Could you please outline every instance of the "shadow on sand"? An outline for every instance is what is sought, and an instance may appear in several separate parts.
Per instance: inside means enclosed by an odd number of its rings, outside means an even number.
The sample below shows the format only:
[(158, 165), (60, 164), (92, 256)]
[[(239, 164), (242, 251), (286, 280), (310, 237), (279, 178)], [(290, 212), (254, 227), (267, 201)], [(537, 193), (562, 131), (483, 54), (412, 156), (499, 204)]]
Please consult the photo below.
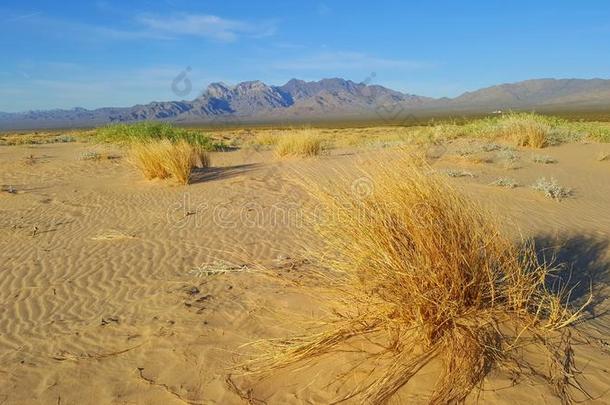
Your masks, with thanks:
[(239, 165), (222, 167), (212, 167), (192, 170), (192, 171), (189, 183), (194, 184), (230, 178), (234, 177), (247, 172), (252, 171), (260, 167), (262, 164), (243, 164)]
[(567, 288), (571, 290), (569, 298), (574, 306), (582, 305), (592, 296), (592, 300), (586, 310), (589, 314), (589, 319), (603, 316), (610, 312), (610, 305), (602, 305), (609, 296), (610, 290), (610, 241), (604, 238), (580, 235), (572, 235), (563, 237), (551, 236), (537, 236), (534, 240), (539, 260), (557, 266), (557, 270), (549, 280), (549, 289), (556, 291), (562, 288)]

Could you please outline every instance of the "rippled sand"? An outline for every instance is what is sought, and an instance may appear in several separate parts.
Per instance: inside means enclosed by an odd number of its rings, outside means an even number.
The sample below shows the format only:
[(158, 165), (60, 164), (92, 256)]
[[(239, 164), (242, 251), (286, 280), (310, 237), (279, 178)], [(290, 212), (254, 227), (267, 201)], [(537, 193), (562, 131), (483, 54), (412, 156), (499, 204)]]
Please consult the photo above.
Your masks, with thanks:
[[(261, 383), (229, 376), (240, 346), (258, 338), (290, 334), (290, 321), (275, 321), (268, 310), (273, 307), (304, 315), (319, 311), (308, 295), (285, 283), (257, 274), (261, 264), (287, 277), (306, 277), (308, 268), (297, 259), (304, 241), (298, 209), (306, 197), (295, 179), (304, 174), (327, 179), (338, 169), (345, 171), (402, 152), (335, 150), (330, 155), (308, 160), (276, 161), (270, 152), (239, 151), (213, 154), (212, 169), (194, 175), (194, 183), (186, 187), (145, 180), (123, 159), (80, 160), (83, 153), (93, 149), (121, 155), (120, 150), (78, 143), (0, 147), (0, 303), (0, 404), (244, 404), (248, 395), (271, 404), (329, 403), (337, 393), (326, 385), (333, 372), (342, 367), (343, 357), (331, 358), (312, 368), (296, 373), (282, 373)], [(600, 151), (610, 152), (610, 145), (572, 144), (542, 150), (559, 162), (545, 165), (530, 161), (531, 150), (523, 150), (515, 168), (508, 169), (503, 162), (475, 163), (451, 157), (451, 149), (434, 163), (435, 168), (465, 169), (476, 176), (451, 179), (452, 184), (489, 206), (506, 222), (508, 231), (537, 238), (540, 244), (558, 246), (561, 241), (560, 258), (574, 265), (575, 277), (595, 280), (595, 318), (580, 326), (590, 338), (575, 348), (587, 391), (596, 398), (588, 403), (610, 404), (610, 317), (603, 311), (609, 309), (610, 235), (610, 161), (596, 161)], [(511, 380), (494, 372), (479, 401), (502, 404), (558, 402), (544, 383), (526, 382), (502, 390)], [(561, 202), (552, 201), (528, 186), (543, 175), (573, 189), (573, 196)], [(419, 381), (404, 388), (393, 402), (421, 403), (434, 371), (433, 366)], [(488, 185), (500, 176), (513, 178), (523, 186), (508, 190)]]

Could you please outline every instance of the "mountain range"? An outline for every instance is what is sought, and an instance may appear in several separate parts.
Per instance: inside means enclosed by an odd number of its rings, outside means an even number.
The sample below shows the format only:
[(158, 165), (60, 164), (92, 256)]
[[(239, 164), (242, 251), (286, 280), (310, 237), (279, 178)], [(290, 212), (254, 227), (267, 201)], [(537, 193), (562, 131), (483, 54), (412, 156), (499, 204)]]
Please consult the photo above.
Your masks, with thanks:
[(497, 110), (520, 109), (585, 108), (602, 109), (610, 106), (610, 80), (600, 79), (538, 79), (493, 86), (466, 93), (454, 98), (433, 98), (403, 93), (378, 85), (370, 85), (337, 78), (309, 82), (293, 79), (281, 86), (268, 85), (260, 81), (250, 81), (231, 86), (220, 83), (211, 83), (200, 96), (192, 100), (158, 102), (122, 108), (109, 107), (90, 110), (82, 108), (62, 110), (31, 111), (19, 113), (0, 113), (0, 129), (25, 129), (100, 125), (117, 122), (132, 122), (144, 120), (160, 120), (188, 124), (214, 124), (248, 122), (276, 122), (309, 121), (324, 119), (357, 119), (399, 121), (408, 117), (427, 114), (441, 114), (490, 113)]

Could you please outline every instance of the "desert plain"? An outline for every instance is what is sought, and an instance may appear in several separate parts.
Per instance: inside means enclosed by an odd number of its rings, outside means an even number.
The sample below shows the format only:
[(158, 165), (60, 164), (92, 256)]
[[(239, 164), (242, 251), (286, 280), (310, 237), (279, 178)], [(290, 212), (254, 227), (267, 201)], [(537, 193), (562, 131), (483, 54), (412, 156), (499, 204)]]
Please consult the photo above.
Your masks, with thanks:
[[(360, 403), (347, 395), (363, 376), (352, 350), (341, 350), (260, 376), (244, 373), (243, 363), (255, 359), (253, 341), (291, 336), (332, 312), (332, 306), (312, 293), (311, 284), (322, 282), (310, 274), (322, 271), (304, 252), (323, 242), (314, 238), (302, 213), (317, 201), (303, 189), (304, 179), (332, 188), (346, 185), (355, 198), (366, 198), (376, 190), (376, 182), (365, 175), (371, 166), (415, 155), (424, 156), (430, 168), (460, 194), (490, 210), (511, 239), (533, 238), (540, 253), (562, 265), (573, 286), (570, 299), (577, 306), (588, 301), (581, 318), (574, 325), (572, 349), (578, 387), (570, 387), (572, 400), (590, 404), (610, 404), (610, 144), (589, 138), (569, 139), (536, 147), (517, 145), (509, 139), (489, 139), (460, 135), (418, 142), (416, 134), (405, 141), (394, 127), (385, 128), (281, 130), (227, 130), (212, 133), (228, 147), (209, 152), (209, 166), (192, 170), (187, 186), (168, 179), (145, 179), (134, 165), (125, 146), (96, 140), (93, 134), (76, 135), (68, 142), (7, 142), (23, 135), (8, 135), (0, 149), (0, 346), (0, 404), (328, 404), (341, 399), (346, 403)], [(466, 403), (505, 404), (566, 404), (543, 374), (490, 369), (483, 383), (465, 399)], [(439, 372), (433, 360), (390, 398), (387, 403), (426, 403)], [(277, 156), (276, 132), (285, 138), (323, 134), (325, 146), (310, 156)], [(542, 178), (566, 193), (533, 188)], [(523, 347), (521, 355), (536, 360), (538, 353)], [(44, 133), (39, 139), (58, 136)]]

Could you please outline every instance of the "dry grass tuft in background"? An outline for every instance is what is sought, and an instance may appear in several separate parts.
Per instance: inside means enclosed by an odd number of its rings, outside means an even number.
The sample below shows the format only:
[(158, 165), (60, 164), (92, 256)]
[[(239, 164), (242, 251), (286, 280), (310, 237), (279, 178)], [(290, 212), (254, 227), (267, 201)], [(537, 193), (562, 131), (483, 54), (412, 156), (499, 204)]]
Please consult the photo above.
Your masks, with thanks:
[(275, 154), (279, 157), (311, 157), (319, 155), (324, 151), (325, 147), (324, 142), (324, 138), (318, 134), (313, 130), (305, 130), (303, 131), (296, 131), (295, 133), (279, 136), (275, 144)]
[(472, 121), (464, 125), (461, 130), (461, 136), (467, 136), (482, 137), (490, 139), (504, 139), (510, 141), (516, 146), (524, 147), (541, 148), (575, 137), (575, 132), (569, 125), (567, 121), (559, 118), (532, 113), (519, 113), (511, 112), (495, 117), (491, 117)]
[(524, 120), (522, 121), (518, 121), (510, 122), (509, 120), (507, 127), (502, 130), (506, 132), (506, 136), (512, 139), (516, 146), (527, 146), (535, 148), (544, 148), (547, 144), (547, 135), (550, 131), (550, 127), (542, 123), (535, 121)]
[[(250, 373), (266, 372), (293, 365), (300, 365), (329, 352), (362, 351), (374, 365), (367, 369), (366, 362), (357, 363), (364, 377), (352, 391), (337, 399), (358, 398), (361, 403), (384, 403), (433, 359), (440, 360), (441, 368), (429, 402), (435, 404), (456, 403), (464, 400), (472, 390), (481, 385), (487, 373), (495, 367), (507, 368), (518, 374), (525, 360), (519, 357), (517, 348), (529, 343), (537, 345), (557, 363), (562, 361), (562, 351), (569, 342), (561, 331), (580, 317), (582, 309), (573, 310), (568, 306), (566, 287), (549, 291), (547, 281), (554, 268), (538, 261), (531, 243), (518, 244), (503, 234), (490, 213), (453, 189), (431, 169), (401, 162), (367, 170), (366, 176), (371, 180), (371, 194), (354, 193), (348, 181), (335, 178), (329, 189), (309, 179), (305, 182), (312, 194), (326, 208), (323, 220), (313, 217), (312, 228), (323, 246), (313, 248), (311, 255), (325, 271), (321, 289), (313, 293), (334, 311), (335, 319), (322, 322), (321, 327), (301, 336), (262, 341), (255, 344), (264, 354), (247, 365)], [(337, 376), (340, 386), (353, 379), (349, 373)], [(570, 399), (563, 385), (556, 395)], [(573, 377), (568, 369), (561, 377), (570, 381)]]
[(252, 144), (259, 146), (267, 147), (271, 147), (277, 144), (279, 140), (280, 136), (274, 132), (271, 131), (267, 132), (261, 132), (257, 134), (252, 142)]
[(164, 138), (164, 140), (154, 141), (137, 142), (132, 145), (129, 152), (129, 160), (149, 179), (160, 178), (158, 179), (173, 178), (181, 184), (188, 184), (192, 170), (196, 167), (205, 167), (209, 166), (209, 155), (202, 147), (188, 143), (187, 141), (181, 140), (174, 142)]

